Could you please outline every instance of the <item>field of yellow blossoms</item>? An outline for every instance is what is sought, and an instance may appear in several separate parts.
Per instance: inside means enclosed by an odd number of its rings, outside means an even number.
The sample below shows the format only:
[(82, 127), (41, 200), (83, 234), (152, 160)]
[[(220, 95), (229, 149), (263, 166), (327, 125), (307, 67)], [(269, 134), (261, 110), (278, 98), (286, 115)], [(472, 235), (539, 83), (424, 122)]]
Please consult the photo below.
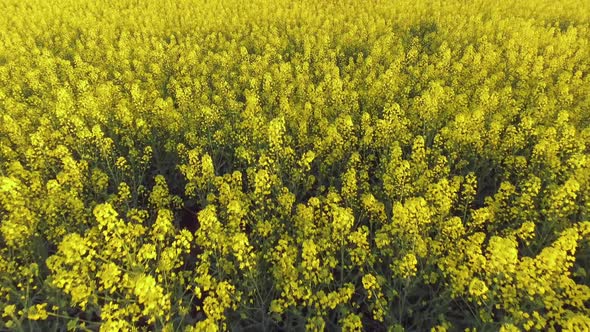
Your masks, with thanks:
[(33, 331), (428, 331), (590, 331), (590, 0), (394, 0), (98, 0), (0, 0), (0, 330)]

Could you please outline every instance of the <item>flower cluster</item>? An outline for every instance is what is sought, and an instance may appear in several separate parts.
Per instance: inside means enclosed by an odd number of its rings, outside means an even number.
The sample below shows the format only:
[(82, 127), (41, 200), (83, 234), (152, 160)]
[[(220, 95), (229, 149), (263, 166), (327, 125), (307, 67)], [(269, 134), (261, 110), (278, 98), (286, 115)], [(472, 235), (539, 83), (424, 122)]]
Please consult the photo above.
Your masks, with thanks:
[(590, 2), (575, 0), (371, 1), (171, 0), (1, 0), (0, 31), (0, 330), (154, 330), (173, 331), (264, 330), (484, 330), (590, 330), (590, 46)]

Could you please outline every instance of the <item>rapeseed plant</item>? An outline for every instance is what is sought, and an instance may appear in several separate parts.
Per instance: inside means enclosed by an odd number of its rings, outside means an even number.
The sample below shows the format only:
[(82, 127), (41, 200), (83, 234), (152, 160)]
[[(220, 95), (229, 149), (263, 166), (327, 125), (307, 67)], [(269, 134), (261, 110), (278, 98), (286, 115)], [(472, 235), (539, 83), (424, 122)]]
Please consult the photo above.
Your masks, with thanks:
[(202, 331), (237, 330), (384, 330), (401, 331), (550, 330), (581, 331), (590, 330), (590, 222), (590, 129), (590, 2), (577, 0), (471, 1), (422, 2), (408, 1), (214, 1), (190, 0), (174, 1), (4, 0), (0, 6), (0, 179), (0, 330)]

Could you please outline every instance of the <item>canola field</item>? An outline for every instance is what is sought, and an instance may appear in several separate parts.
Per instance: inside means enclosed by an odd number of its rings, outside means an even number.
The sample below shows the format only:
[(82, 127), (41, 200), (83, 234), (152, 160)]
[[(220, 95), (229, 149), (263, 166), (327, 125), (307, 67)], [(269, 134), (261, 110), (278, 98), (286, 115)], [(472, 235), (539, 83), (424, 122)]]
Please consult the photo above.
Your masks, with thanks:
[(0, 330), (46, 331), (590, 331), (590, 0), (423, 0), (293, 0), (0, 0)]

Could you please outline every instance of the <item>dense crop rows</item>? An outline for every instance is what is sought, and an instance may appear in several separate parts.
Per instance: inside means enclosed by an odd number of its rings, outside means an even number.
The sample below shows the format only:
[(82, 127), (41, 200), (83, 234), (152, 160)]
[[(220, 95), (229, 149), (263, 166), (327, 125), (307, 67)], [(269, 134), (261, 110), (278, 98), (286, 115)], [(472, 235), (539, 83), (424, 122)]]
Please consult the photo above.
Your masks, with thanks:
[(263, 330), (341, 330), (446, 331), (590, 330), (590, 1), (579, 0), (369, 1), (179, 0), (0, 0), (0, 330), (163, 330), (170, 331)]

